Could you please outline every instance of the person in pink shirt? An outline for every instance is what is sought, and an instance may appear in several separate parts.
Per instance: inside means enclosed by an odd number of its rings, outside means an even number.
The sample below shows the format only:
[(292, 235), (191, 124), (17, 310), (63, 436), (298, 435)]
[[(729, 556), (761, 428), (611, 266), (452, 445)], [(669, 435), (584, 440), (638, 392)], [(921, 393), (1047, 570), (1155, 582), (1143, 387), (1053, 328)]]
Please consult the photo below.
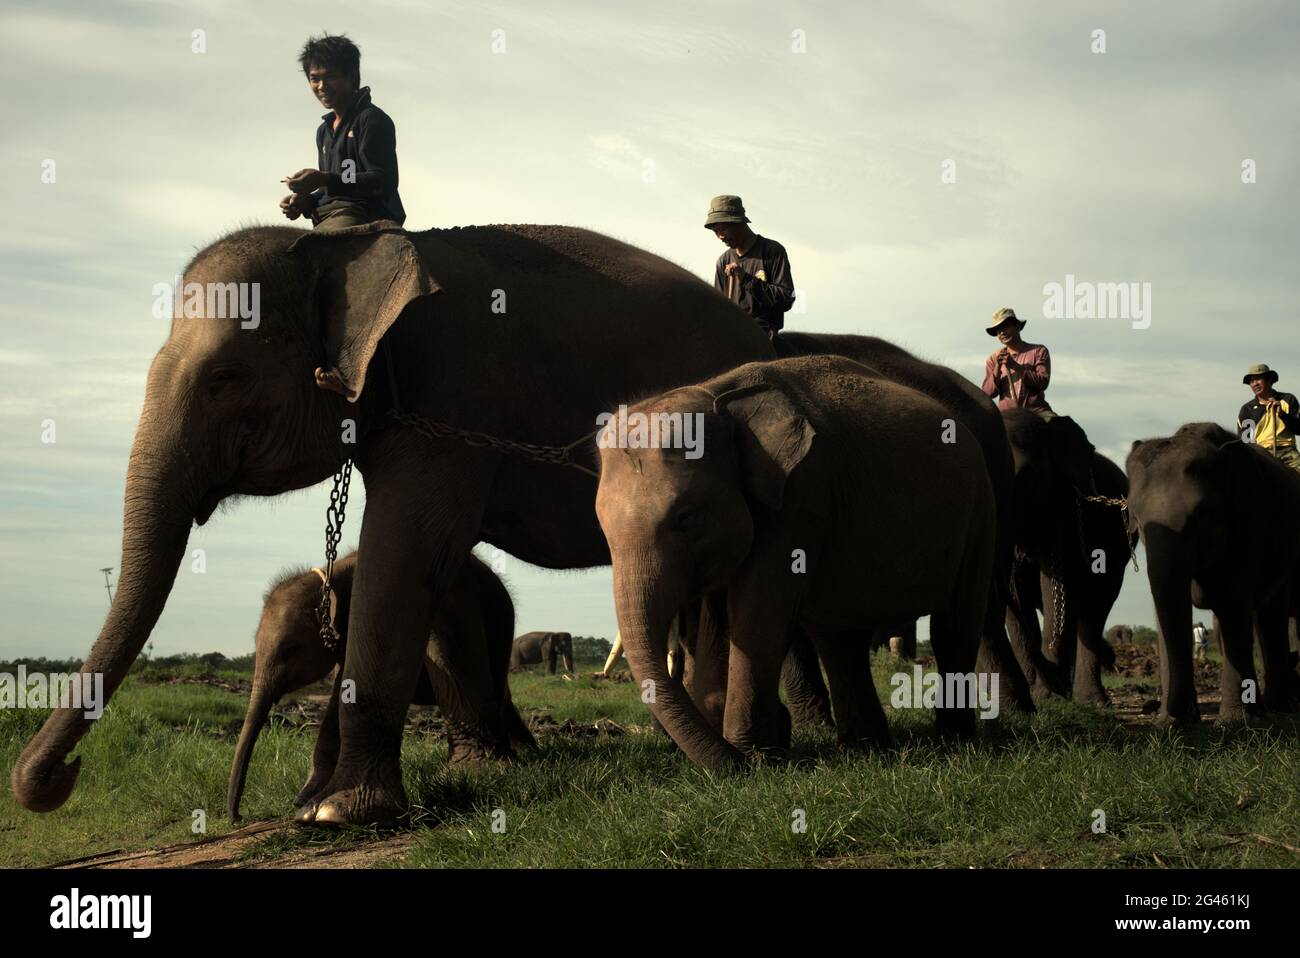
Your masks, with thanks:
[(1053, 414), (1044, 394), (1050, 382), (1050, 355), (1046, 346), (1024, 342), (1020, 334), (1027, 322), (1018, 319), (1013, 309), (1004, 307), (994, 314), (992, 326), (985, 328), (988, 335), (996, 337), (1002, 345), (987, 359), (983, 387), (984, 393), (997, 401), (1000, 411), (1019, 407), (1033, 410), (1050, 418)]

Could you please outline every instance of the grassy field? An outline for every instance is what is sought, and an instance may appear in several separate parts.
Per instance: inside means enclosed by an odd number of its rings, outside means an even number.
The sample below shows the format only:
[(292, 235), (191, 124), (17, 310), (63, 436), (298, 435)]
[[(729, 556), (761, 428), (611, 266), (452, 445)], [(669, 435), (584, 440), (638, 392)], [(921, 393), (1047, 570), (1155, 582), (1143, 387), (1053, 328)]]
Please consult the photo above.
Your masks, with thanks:
[[(978, 744), (952, 746), (934, 739), (932, 714), (918, 710), (889, 711), (898, 748), (891, 754), (850, 754), (837, 749), (830, 733), (798, 730), (792, 762), (726, 778), (715, 778), (689, 765), (666, 739), (644, 728), (649, 716), (634, 684), (519, 673), (510, 677), (515, 701), (539, 731), (540, 749), (510, 766), (448, 771), (442, 738), (408, 730), (403, 751), (406, 787), (417, 810), (417, 825), (398, 853), (373, 863), (423, 867), (930, 866), (1297, 867), (1300, 856), (1300, 721), (1278, 716), (1241, 728), (1200, 727), (1183, 733), (1124, 727), (1108, 711), (1054, 702), (1032, 719), (1008, 716), (982, 724)], [(0, 866), (39, 866), (113, 849), (147, 849), (192, 840), (195, 810), (205, 813), (208, 838), (232, 829), (224, 813), (226, 782), (245, 698), (204, 684), (157, 684), (155, 676), (131, 676), (79, 750), (84, 762), (79, 786), (67, 806), (41, 817), (19, 809), (6, 787), (0, 795)], [(288, 711), (262, 733), (242, 809), (247, 821), (284, 816), (306, 775), (316, 730)], [(307, 829), (277, 833), (240, 853), (249, 864), (270, 863), (310, 844), (363, 845), (377, 836), (361, 829), (332, 833)], [(7, 771), (45, 713), (0, 710), (0, 762)], [(884, 702), (897, 663), (882, 651), (872, 663)], [(635, 729), (627, 734), (597, 735), (592, 724), (601, 717)], [(1096, 809), (1105, 814), (1105, 833), (1092, 831)]]

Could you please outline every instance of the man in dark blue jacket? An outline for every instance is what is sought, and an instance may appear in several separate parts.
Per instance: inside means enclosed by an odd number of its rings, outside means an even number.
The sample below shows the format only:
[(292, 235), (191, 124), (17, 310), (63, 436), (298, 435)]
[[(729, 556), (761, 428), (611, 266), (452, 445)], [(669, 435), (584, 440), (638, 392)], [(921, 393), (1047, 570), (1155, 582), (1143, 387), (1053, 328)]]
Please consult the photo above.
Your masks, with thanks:
[(283, 180), (292, 192), (281, 201), (280, 208), (289, 220), (309, 215), (315, 227), (333, 229), (386, 219), (402, 224), (406, 217), (398, 192), (398, 175), (394, 124), (387, 114), (372, 103), (369, 88), (360, 86), (359, 64), (360, 50), (345, 36), (325, 36), (307, 40), (299, 59), (314, 96), (331, 111), (323, 116), (315, 138), (319, 169), (303, 169)]

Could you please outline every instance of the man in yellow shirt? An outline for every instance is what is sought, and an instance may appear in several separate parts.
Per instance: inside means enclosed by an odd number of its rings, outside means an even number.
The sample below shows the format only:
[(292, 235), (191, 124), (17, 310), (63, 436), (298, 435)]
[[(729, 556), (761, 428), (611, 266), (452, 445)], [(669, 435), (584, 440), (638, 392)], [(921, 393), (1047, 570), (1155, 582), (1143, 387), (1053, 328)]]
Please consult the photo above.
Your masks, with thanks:
[(1274, 391), (1273, 386), (1280, 377), (1264, 363), (1251, 366), (1243, 380), (1243, 384), (1249, 385), (1255, 397), (1242, 406), (1237, 416), (1239, 434), (1245, 442), (1253, 441), (1296, 471), (1300, 473), (1300, 451), (1297, 451), (1296, 438), (1300, 430), (1300, 401), (1292, 394)]

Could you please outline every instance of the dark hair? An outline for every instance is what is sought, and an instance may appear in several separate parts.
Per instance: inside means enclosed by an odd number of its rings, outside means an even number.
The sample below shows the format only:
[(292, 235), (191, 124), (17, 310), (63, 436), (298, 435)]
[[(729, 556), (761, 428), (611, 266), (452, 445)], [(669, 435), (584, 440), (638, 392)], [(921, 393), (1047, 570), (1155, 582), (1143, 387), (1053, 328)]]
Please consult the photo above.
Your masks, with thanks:
[(356, 79), (358, 86), (360, 79), (359, 72), (360, 50), (353, 42), (344, 35), (332, 35), (324, 34), (319, 37), (311, 37), (305, 44), (298, 60), (306, 76), (311, 66), (317, 66), (332, 70), (336, 70)]

